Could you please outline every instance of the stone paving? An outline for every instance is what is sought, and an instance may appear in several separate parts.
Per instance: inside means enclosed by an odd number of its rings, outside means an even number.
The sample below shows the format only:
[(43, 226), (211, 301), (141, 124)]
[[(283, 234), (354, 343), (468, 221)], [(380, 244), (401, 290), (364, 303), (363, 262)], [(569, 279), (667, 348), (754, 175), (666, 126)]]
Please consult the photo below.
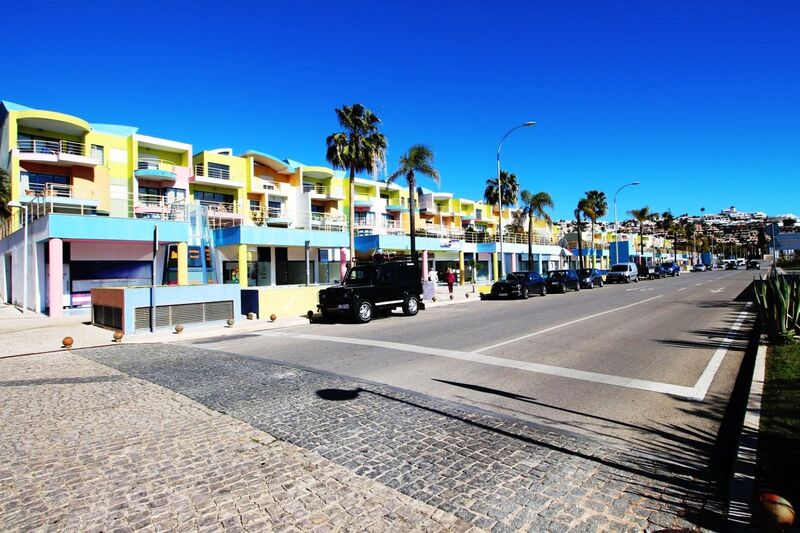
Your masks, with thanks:
[[(277, 439), (272, 435), (159, 386), (132, 377), (72, 353), (64, 352), (0, 360), (0, 531), (321, 531), (344, 530), (373, 531), (467, 531), (476, 527), (446, 511), (409, 496), (310, 451)], [(174, 349), (143, 347), (107, 348), (114, 359), (149, 358)], [(232, 382), (223, 386), (232, 391), (238, 387)]]
[(662, 455), (612, 447), (586, 437), (552, 430), (386, 387), (240, 356), (175, 345), (124, 346), (80, 351), (83, 356), (175, 391), (218, 412), (226, 414), (346, 468), (360, 479), (366, 478), (484, 531), (652, 531), (669, 528), (722, 527), (709, 518), (708, 484), (699, 473), (676, 465), (673, 450)]

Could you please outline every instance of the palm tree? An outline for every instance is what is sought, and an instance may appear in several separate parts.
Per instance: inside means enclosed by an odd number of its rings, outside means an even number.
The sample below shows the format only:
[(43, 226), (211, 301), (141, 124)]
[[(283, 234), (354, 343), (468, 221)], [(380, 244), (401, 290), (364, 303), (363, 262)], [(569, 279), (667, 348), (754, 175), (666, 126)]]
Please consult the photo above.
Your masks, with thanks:
[(646, 206), (640, 209), (633, 209), (628, 212), (633, 218), (639, 222), (640, 232), (639, 230), (640, 242), (640, 264), (644, 267), (644, 243), (643, 239), (644, 229), (644, 222), (647, 221), (652, 220), (654, 215), (650, 211), (650, 207)]
[(596, 220), (606, 215), (608, 208), (608, 204), (606, 196), (604, 192), (595, 190), (585, 192), (588, 205), (586, 209), (584, 209), (584, 214), (591, 220), (592, 250), (592, 264), (593, 268), (596, 267), (596, 254), (594, 250), (594, 231)]
[(534, 194), (527, 190), (523, 190), (520, 196), (523, 206), (521, 210), (527, 217), (528, 221), (528, 233), (527, 237), (528, 243), (528, 259), (529, 263), (528, 270), (533, 271), (532, 254), (532, 243), (533, 221), (534, 218), (544, 219), (549, 224), (553, 223), (551, 218), (544, 208), (553, 208), (554, 204), (550, 195), (545, 192), (539, 192)]
[(579, 268), (584, 268), (585, 264), (582, 251), (583, 251), (582, 242), (582, 233), (583, 223), (581, 219), (582, 215), (586, 213), (586, 211), (590, 209), (590, 202), (585, 198), (579, 199), (579, 201), (574, 213), (577, 223), (578, 250), (579, 252)]
[(408, 185), (409, 191), (410, 233), (410, 249), (413, 262), (418, 265), (415, 243), (415, 220), (417, 212), (415, 199), (417, 174), (428, 176), (435, 181), (437, 185), (441, 182), (438, 170), (434, 166), (434, 155), (431, 149), (425, 145), (418, 144), (410, 147), (407, 153), (400, 156), (398, 169), (386, 179), (388, 184), (400, 177), (405, 177)]
[(355, 207), (355, 177), (357, 172), (370, 172), (374, 177), (385, 164), (387, 141), (384, 135), (378, 132), (378, 127), (381, 121), (377, 116), (360, 104), (356, 103), (351, 106), (345, 105), (335, 110), (339, 124), (345, 130), (329, 135), (326, 140), (327, 147), (326, 158), (328, 162), (336, 168), (349, 171), (349, 191), (348, 195), (349, 207), (349, 233), (350, 255), (351, 262), (355, 261), (354, 229)]
[(0, 168), (0, 218), (8, 218), (11, 214), (11, 208), (9, 208), (7, 204), (11, 201), (11, 193), (9, 176), (5, 169)]
[[(511, 206), (516, 204), (519, 187), (516, 174), (501, 170), (500, 174), (502, 182), (502, 205), (500, 205), (500, 220), (502, 225), (502, 210), (503, 206)], [(484, 201), (491, 206), (498, 205), (498, 186), (496, 177), (487, 179), (484, 194)]]

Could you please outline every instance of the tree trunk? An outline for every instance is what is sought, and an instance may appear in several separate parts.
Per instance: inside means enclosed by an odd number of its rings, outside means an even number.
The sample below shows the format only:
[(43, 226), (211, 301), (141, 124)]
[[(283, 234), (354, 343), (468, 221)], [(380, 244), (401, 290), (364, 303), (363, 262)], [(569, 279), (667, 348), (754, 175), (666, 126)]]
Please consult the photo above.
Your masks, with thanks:
[(355, 168), (351, 166), (350, 170), (349, 189), (349, 232), (350, 254), (350, 264), (355, 266), (355, 243), (354, 241), (355, 235), (354, 231), (355, 215), (355, 186), (354, 182), (355, 174)]
[(592, 268), (596, 268), (596, 253), (594, 247), (595, 242), (594, 241), (594, 233), (595, 221), (596, 220), (592, 219), (591, 224), (591, 245), (592, 263)]
[(532, 216), (529, 212), (528, 219), (528, 270), (533, 271), (532, 246), (532, 231), (533, 227)]
[(410, 226), (410, 252), (415, 265), (419, 266), (419, 263), (416, 251), (415, 235), (416, 217), (415, 184), (415, 180), (413, 174), (409, 174), (407, 178), (409, 190), (409, 204)]
[(644, 252), (643, 231), (643, 223), (640, 222), (640, 263), (643, 267), (646, 263), (644, 256)]
[(583, 255), (582, 251), (583, 249), (582, 245), (581, 224), (580, 215), (576, 216), (577, 222), (577, 232), (578, 240), (579, 268), (583, 268), (584, 266)]

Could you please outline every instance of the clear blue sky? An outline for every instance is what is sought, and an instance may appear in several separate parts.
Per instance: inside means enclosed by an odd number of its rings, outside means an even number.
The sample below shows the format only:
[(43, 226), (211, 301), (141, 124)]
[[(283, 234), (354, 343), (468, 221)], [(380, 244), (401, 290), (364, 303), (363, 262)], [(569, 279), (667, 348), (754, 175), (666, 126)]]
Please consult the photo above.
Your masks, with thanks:
[[(338, 129), (333, 108), (360, 101), (380, 116), (389, 142), (389, 171), (411, 143), (431, 144), (442, 176), (441, 190), (478, 199), (486, 178), (494, 175), (496, 145), (506, 130), (525, 120), (537, 120), (536, 128), (516, 131), (503, 146), (503, 168), (517, 173), (523, 189), (550, 191), (556, 203), (555, 218), (568, 217), (583, 192), (597, 187), (611, 197), (618, 186), (636, 178), (643, 184), (620, 193), (619, 212), (648, 204), (655, 211), (715, 212), (728, 205), (775, 214), (800, 210), (800, 1), (569, 2), (456, 0), (448, 2), (195, 2), (37, 2), (27, 9), (5, 10), (0, 98), (35, 107), (64, 111), (95, 122), (137, 125), (142, 133), (190, 142), (196, 150), (230, 146), (239, 151), (251, 148), (313, 164), (324, 164), (325, 137)], [(420, 185), (436, 188), (424, 178)]]

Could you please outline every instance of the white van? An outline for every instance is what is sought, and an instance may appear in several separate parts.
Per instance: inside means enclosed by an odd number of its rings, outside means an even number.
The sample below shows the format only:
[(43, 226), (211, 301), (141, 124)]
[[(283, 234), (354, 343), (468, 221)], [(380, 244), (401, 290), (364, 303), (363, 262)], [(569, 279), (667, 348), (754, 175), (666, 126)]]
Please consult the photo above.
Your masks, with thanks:
[(620, 263), (614, 264), (608, 272), (607, 272), (605, 281), (608, 283), (622, 282), (627, 283), (634, 282), (638, 282), (638, 269), (636, 264), (631, 262), (626, 263)]

